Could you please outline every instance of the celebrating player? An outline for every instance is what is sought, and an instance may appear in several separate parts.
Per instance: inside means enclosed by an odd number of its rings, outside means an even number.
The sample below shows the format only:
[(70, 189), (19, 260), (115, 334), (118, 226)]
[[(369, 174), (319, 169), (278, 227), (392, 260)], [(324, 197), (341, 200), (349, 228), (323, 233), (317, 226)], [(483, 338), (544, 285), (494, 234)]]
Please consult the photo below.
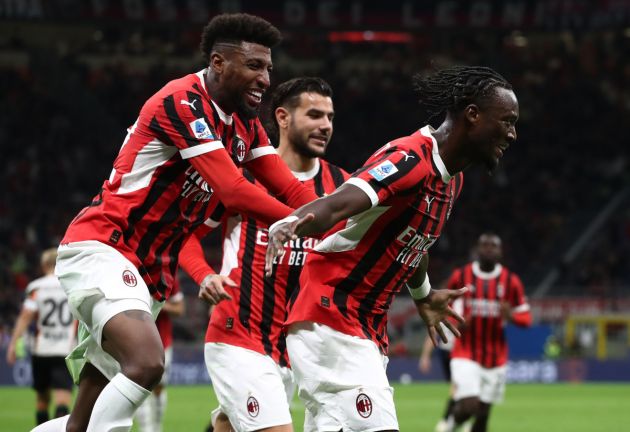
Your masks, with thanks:
[(486, 432), (492, 404), (502, 401), (505, 390), (506, 370), (508, 351), (504, 329), (506, 323), (513, 323), (522, 327), (530, 327), (532, 318), (521, 281), (517, 275), (500, 264), (502, 253), (501, 240), (496, 234), (487, 233), (480, 236), (477, 246), (478, 259), (454, 271), (449, 280), (448, 287), (469, 286), (469, 291), (455, 302), (454, 309), (461, 310), (466, 323), (462, 331), (461, 339), (457, 339), (453, 347), (451, 365), (452, 377), (455, 390), (454, 396), (455, 402), (451, 424), (452, 430), (456, 430), (470, 418), (475, 417), (471, 432)]
[(383, 146), (334, 193), (303, 206), (287, 218), (271, 225), (265, 270), (271, 274), (273, 259), (284, 251), (283, 243), (296, 238), (329, 231), (309, 256), (302, 272), (300, 282), (301, 288), (295, 301), (289, 305), (287, 347), (302, 400), (314, 421), (304, 430), (331, 431), (386, 431), (399, 430), (391, 391), (385, 371), (388, 342), (386, 330), (388, 309), (395, 294), (406, 284), (435, 345), (439, 336), (446, 341), (441, 322), (456, 335), (460, 333), (447, 318), (463, 319), (447, 305), (467, 290), (431, 290), (426, 271), (428, 264), (427, 250), (439, 237), (462, 187), (464, 168), (480, 162), (492, 171), (509, 145), (516, 139), (515, 125), (519, 114), (517, 99), (509, 83), (494, 70), (484, 67), (453, 67), (425, 77), (414, 77), (420, 100), (432, 114), (446, 113), (445, 119), (437, 130), (426, 126), (409, 136), (397, 139)]
[[(213, 311), (206, 336), (205, 360), (220, 406), (214, 413), (214, 431), (261, 431), (288, 432), (293, 430), (289, 406), (295, 388), (287, 354), (282, 325), (286, 316), (286, 303), (292, 301), (299, 288), (299, 275), (307, 255), (318, 242), (311, 238), (298, 238), (285, 248), (286, 253), (275, 262), (270, 278), (264, 278), (264, 271), (268, 224), (248, 217), (229, 217), (225, 224), (224, 236), (224, 256), (221, 274), (229, 277), (238, 286), (230, 291), (233, 299), (219, 303)], [(320, 196), (331, 193), (348, 177), (347, 173), (322, 159), (333, 132), (334, 113), (331, 87), (320, 78), (305, 77), (290, 80), (279, 85), (272, 95), (272, 115), (279, 137), (278, 152), (297, 178)], [(193, 235), (179, 254), (182, 266), (199, 283), (203, 284), (204, 279), (215, 277), (203, 258), (197, 239)]]
[(297, 180), (271, 146), (257, 115), (262, 96), (270, 84), (271, 48), (280, 41), (280, 32), (265, 20), (246, 14), (226, 14), (214, 17), (203, 30), (201, 48), (209, 64), (206, 69), (170, 82), (145, 103), (135, 124), (130, 128), (110, 175), (95, 198), (71, 223), (60, 246), (56, 272), (68, 296), (71, 309), (80, 322), (81, 342), (69, 359), (75, 379), (79, 378), (79, 391), (74, 410), (69, 419), (42, 425), (37, 431), (64, 430), (67, 420), (67, 431), (126, 431), (131, 427), (134, 413), (161, 379), (164, 368), (164, 351), (153, 317), (172, 289), (181, 246), (193, 230), (220, 209), (219, 201), (232, 210), (250, 215), (268, 223), (286, 216), (291, 210), (245, 179), (237, 168), (244, 165), (271, 192), (293, 208), (318, 197)]
[(44, 276), (33, 281), (27, 286), (25, 299), (22, 310), (17, 320), (7, 351), (7, 362), (10, 366), (16, 362), (16, 344), (33, 320), (37, 319), (37, 334), (31, 358), (32, 363), (33, 387), (37, 394), (36, 403), (36, 421), (38, 425), (47, 421), (49, 417), (50, 393), (52, 388), (55, 405), (55, 418), (62, 417), (68, 414), (72, 399), (72, 379), (66, 367), (64, 357), (69, 354), (76, 342), (76, 323), (72, 318), (65, 293), (53, 273), (57, 254), (56, 249), (48, 249), (41, 254), (41, 266)]

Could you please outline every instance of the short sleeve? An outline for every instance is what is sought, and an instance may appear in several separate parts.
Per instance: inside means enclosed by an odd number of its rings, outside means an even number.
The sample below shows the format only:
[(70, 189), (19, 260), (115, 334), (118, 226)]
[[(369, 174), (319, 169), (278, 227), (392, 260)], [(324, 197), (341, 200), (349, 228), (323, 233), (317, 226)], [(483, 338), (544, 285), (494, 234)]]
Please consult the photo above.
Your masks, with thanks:
[(24, 309), (35, 312), (38, 311), (39, 307), (37, 301), (37, 289), (35, 288), (30, 288), (30, 286), (27, 290), (27, 296), (24, 301), (23, 304)]
[(401, 195), (409, 193), (419, 188), (423, 179), (428, 175), (429, 171), (426, 161), (423, 161), (418, 153), (408, 148), (400, 147), (390, 147), (381, 153), (377, 152), (363, 167), (356, 171), (346, 183), (351, 184), (363, 190), (371, 200), (373, 207), (396, 195)]
[(182, 158), (186, 159), (224, 148), (221, 138), (217, 131), (213, 113), (214, 109), (210, 103), (198, 93), (187, 91), (179, 91), (165, 97), (150, 120), (149, 127), (157, 136), (161, 140), (167, 144), (176, 146)]
[(511, 274), (510, 277), (511, 294), (509, 300), (513, 312), (517, 313), (529, 311), (530, 308), (527, 299), (522, 282), (519, 277), (515, 274)]

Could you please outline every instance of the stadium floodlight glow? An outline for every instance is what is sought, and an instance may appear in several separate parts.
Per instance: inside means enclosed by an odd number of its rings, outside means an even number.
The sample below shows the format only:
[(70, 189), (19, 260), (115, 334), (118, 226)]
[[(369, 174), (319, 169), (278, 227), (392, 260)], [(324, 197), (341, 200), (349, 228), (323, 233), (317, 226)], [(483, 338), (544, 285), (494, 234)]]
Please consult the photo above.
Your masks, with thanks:
[(407, 32), (401, 32), (371, 31), (368, 30), (364, 31), (356, 31), (330, 32), (327, 39), (331, 42), (341, 42), (358, 43), (373, 42), (396, 43), (404, 44), (405, 43), (409, 43), (412, 39), (412, 35)]

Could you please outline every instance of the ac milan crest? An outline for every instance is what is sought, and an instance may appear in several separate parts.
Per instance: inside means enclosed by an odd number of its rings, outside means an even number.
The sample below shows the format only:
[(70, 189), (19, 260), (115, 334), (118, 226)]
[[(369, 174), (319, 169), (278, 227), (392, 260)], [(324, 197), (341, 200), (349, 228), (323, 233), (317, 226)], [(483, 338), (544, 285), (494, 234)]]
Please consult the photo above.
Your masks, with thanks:
[(364, 393), (360, 393), (357, 397), (356, 402), (356, 408), (360, 416), (364, 418), (368, 418), (372, 413), (372, 409), (373, 407), (371, 399)]
[(134, 287), (137, 285), (137, 279), (135, 275), (129, 270), (125, 270), (122, 274), (122, 279), (123, 281), (127, 286)]
[(252, 417), (256, 417), (259, 413), (259, 404), (256, 398), (252, 396), (250, 396), (247, 401), (247, 408), (248, 414)]
[(244, 142), (241, 138), (237, 137), (235, 139), (236, 145), (235, 143), (236, 152), (236, 156), (239, 162), (241, 162), (245, 159), (246, 153), (246, 146)]

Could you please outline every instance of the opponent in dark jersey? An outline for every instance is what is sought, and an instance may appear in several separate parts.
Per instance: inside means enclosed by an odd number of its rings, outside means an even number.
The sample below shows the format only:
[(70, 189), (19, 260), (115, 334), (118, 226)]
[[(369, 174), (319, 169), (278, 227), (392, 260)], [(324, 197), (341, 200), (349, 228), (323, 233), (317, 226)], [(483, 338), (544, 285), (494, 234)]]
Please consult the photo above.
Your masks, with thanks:
[[(271, 226), (266, 269), (270, 271), (272, 260), (282, 248), (282, 244), (295, 236), (312, 235), (330, 230), (307, 260), (301, 278), (301, 290), (289, 312), (286, 324), (288, 328), (287, 346), (301, 394), (319, 429), (394, 430), (398, 427), (391, 393), (378, 351), (355, 341), (363, 338), (373, 342), (383, 355), (387, 347), (385, 328), (386, 314), (393, 297), (406, 282), (416, 299), (416, 304), (435, 344), (438, 333), (444, 339), (441, 322), (459, 336), (459, 332), (446, 317), (462, 318), (447, 305), (467, 290), (430, 290), (426, 273), (428, 262), (427, 250), (437, 240), (461, 186), (461, 171), (471, 164), (482, 163), (493, 170), (506, 147), (516, 139), (515, 124), (518, 118), (518, 103), (509, 83), (492, 69), (480, 67), (457, 67), (440, 71), (431, 76), (414, 78), (422, 101), (433, 114), (446, 112), (446, 118), (437, 130), (426, 127), (410, 136), (395, 140), (381, 148), (335, 193), (299, 208), (291, 217)], [(346, 346), (361, 349), (364, 354), (362, 364), (355, 364), (352, 351), (344, 350)], [(321, 365), (338, 369), (337, 373), (321, 376)], [(379, 416), (371, 415), (378, 404)], [(347, 219), (342, 228), (336, 224)]]
[[(130, 426), (133, 413), (159, 381), (163, 372), (163, 348), (148, 306), (140, 306), (145, 297), (136, 291), (148, 289), (155, 300), (164, 301), (174, 283), (179, 249), (191, 232), (212, 214), (219, 201), (232, 210), (253, 215), (269, 223), (288, 214), (292, 208), (280, 203), (244, 178), (236, 166), (243, 165), (275, 195), (293, 208), (317, 197), (297, 181), (269, 144), (268, 139), (256, 116), (261, 98), (270, 84), (271, 48), (281, 39), (279, 30), (260, 18), (244, 14), (218, 15), (205, 27), (202, 38), (202, 50), (209, 64), (207, 69), (169, 83), (148, 100), (124, 142), (110, 176), (90, 205), (79, 213), (68, 229), (61, 245), (57, 268), (60, 280), (69, 297), (72, 309), (85, 324), (78, 334), (86, 336), (72, 355), (75, 375), (82, 370), (77, 406), (68, 423), (68, 430), (122, 430)], [(100, 290), (103, 303), (98, 305)]]

